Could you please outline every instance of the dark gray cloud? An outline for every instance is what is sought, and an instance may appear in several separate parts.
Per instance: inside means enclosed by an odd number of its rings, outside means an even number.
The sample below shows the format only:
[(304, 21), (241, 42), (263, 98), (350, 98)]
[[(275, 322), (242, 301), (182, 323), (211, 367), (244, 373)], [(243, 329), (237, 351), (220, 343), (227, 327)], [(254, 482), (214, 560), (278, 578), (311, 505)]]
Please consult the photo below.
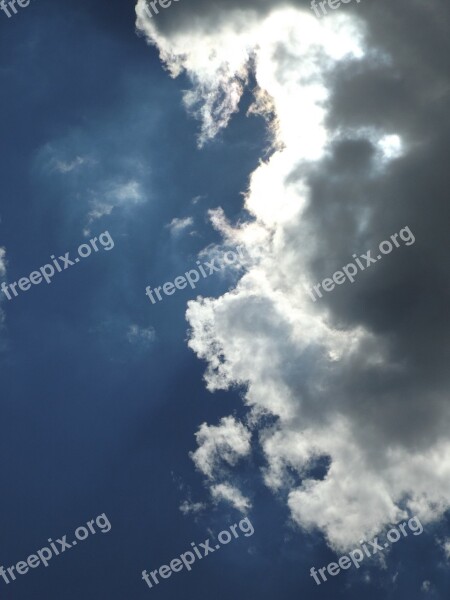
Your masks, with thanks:
[[(383, 338), (389, 350), (390, 364), (399, 366), (391, 375), (386, 365), (363, 370), (349, 363), (342, 392), (363, 407), (365, 415), (380, 421), (392, 440), (420, 443), (421, 438), (446, 433), (447, 421), (440, 418), (447, 413), (446, 391), (450, 383), (447, 365), (450, 357), (448, 309), (450, 298), (448, 171), (450, 132), (448, 112), (449, 76), (449, 27), (450, 7), (443, 2), (428, 3), (370, 3), (364, 12), (370, 42), (380, 53), (344, 64), (334, 75), (328, 123), (332, 130), (355, 130), (354, 137), (335, 144), (326, 158), (310, 177), (312, 200), (307, 216), (320, 242), (310, 261), (314, 280), (319, 281), (352, 260), (351, 254), (377, 248), (379, 242), (408, 225), (416, 238), (414, 246), (400, 248), (359, 276), (353, 285), (346, 285), (325, 296), (322, 302), (328, 306), (337, 326), (362, 325)], [(370, 140), (361, 133), (361, 128), (376, 128), (398, 133), (405, 142), (404, 155), (392, 162), (380, 174)], [(379, 60), (383, 52), (391, 58)], [(366, 220), (368, 225), (361, 231), (361, 223)]]

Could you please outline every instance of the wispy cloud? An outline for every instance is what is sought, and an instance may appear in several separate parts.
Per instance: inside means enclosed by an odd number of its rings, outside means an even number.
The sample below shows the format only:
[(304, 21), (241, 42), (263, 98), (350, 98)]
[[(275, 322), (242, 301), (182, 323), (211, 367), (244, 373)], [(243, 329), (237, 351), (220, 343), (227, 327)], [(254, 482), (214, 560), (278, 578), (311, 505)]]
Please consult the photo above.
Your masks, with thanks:
[(7, 265), (6, 258), (6, 250), (4, 247), (0, 247), (0, 276), (2, 276), (2, 277), (6, 275), (6, 269)]
[(145, 201), (145, 195), (141, 183), (134, 179), (127, 181), (111, 181), (103, 184), (100, 189), (90, 193), (93, 197), (90, 201), (90, 210), (87, 216), (87, 224), (84, 230), (84, 235), (90, 235), (91, 231), (90, 226), (97, 220), (105, 216), (109, 216), (115, 208), (119, 208), (124, 209), (132, 207)]
[(229, 503), (237, 510), (244, 513), (248, 511), (251, 507), (251, 503), (249, 499), (245, 497), (238, 488), (228, 483), (223, 483), (211, 486), (211, 494), (215, 502), (223, 501)]
[(188, 217), (184, 218), (175, 218), (165, 227), (169, 228), (172, 235), (177, 235), (187, 228), (193, 225), (194, 221), (192, 217)]
[(136, 344), (142, 346), (149, 346), (155, 341), (156, 337), (156, 333), (153, 327), (146, 328), (142, 328), (134, 324), (129, 327), (127, 334), (128, 341), (132, 344)]
[(70, 172), (87, 163), (88, 159), (78, 156), (71, 161), (64, 162), (66, 161), (58, 160), (54, 159), (52, 166), (53, 170), (57, 171), (64, 174)]
[(191, 502), (186, 500), (182, 502), (179, 508), (183, 515), (197, 514), (201, 512), (207, 508), (206, 504), (199, 502)]

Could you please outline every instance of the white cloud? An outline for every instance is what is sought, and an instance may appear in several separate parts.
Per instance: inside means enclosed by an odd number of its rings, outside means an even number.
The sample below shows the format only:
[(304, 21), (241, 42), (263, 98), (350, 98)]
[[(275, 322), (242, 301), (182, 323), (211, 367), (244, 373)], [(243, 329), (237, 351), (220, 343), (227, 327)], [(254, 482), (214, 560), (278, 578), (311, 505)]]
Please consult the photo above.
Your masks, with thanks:
[(249, 499), (243, 496), (239, 489), (234, 486), (227, 483), (222, 483), (220, 484), (211, 485), (211, 494), (215, 502), (224, 501), (232, 505), (237, 510), (243, 513), (247, 512), (252, 507)]
[(197, 468), (207, 477), (213, 479), (224, 463), (231, 466), (236, 465), (240, 459), (246, 456), (250, 453), (250, 431), (233, 417), (228, 417), (222, 418), (218, 426), (212, 426), (203, 423), (196, 434), (198, 449), (190, 454)]
[[(190, 347), (207, 362), (206, 383), (210, 391), (245, 385), (252, 429), (259, 430), (259, 440), (267, 462), (262, 474), (265, 482), (275, 492), (287, 487), (286, 500), (295, 521), (306, 530), (320, 529), (335, 549), (348, 549), (363, 537), (376, 535), (388, 522), (396, 522), (411, 512), (424, 523), (440, 517), (450, 504), (450, 440), (444, 434), (427, 436), (420, 427), (424, 401), (422, 390), (408, 389), (403, 379), (404, 365), (401, 357), (393, 361), (388, 340), (364, 327), (334, 320), (325, 304), (312, 304), (303, 285), (310, 285), (310, 261), (322, 241), (316, 224), (307, 216), (312, 194), (305, 172), (325, 158), (335, 135), (326, 127), (330, 96), (328, 76), (345, 57), (362, 58), (366, 50), (361, 24), (339, 14), (320, 21), (300, 10), (283, 8), (261, 17), (232, 9), (214, 30), (208, 30), (200, 19), (193, 26), (159, 32), (143, 13), (144, 0), (138, 0), (137, 25), (160, 50), (161, 57), (174, 77), (185, 69), (194, 86), (185, 96), (185, 105), (201, 119), (200, 145), (214, 137), (227, 123), (237, 108), (251, 64), (260, 92), (252, 111), (267, 113), (269, 104), (276, 116), (271, 125), (276, 152), (252, 173), (244, 207), (254, 221), (233, 228), (216, 212), (215, 223), (226, 240), (251, 246), (264, 240), (265, 251), (257, 265), (251, 266), (233, 290), (216, 299), (198, 299), (189, 303), (187, 318), (191, 327)], [(217, 490), (216, 475), (223, 463), (232, 466), (250, 453), (250, 431), (232, 417), (225, 417), (217, 427), (203, 424), (196, 434), (198, 449), (191, 455), (198, 469), (208, 478), (216, 496), (227, 497), (236, 505), (247, 500), (232, 484)], [(443, 390), (437, 390), (426, 398), (433, 408), (423, 416), (444, 424), (450, 423), (450, 410)], [(404, 151), (400, 135), (380, 131), (379, 146), (387, 163)], [(310, 469), (325, 456), (331, 464), (324, 479), (313, 479)], [(418, 422), (413, 442), (408, 442), (404, 427), (405, 413)], [(289, 470), (299, 473), (301, 484), (290, 481)], [(263, 416), (274, 415), (276, 423), (269, 427)], [(374, 390), (364, 389), (361, 381), (371, 382)]]
[(227, 478), (226, 467), (233, 467), (242, 459), (250, 454), (250, 445), (251, 433), (247, 428), (233, 417), (229, 416), (222, 419), (217, 427), (203, 423), (196, 434), (196, 438), (198, 446), (197, 450), (190, 455), (198, 470), (210, 480), (211, 484), (210, 489), (211, 496), (215, 504), (221, 501), (226, 502), (241, 512), (246, 512), (251, 506), (250, 500), (243, 495), (237, 486), (223, 480)]
[(174, 218), (167, 226), (170, 230), (172, 235), (177, 235), (187, 228), (193, 225), (194, 221), (192, 217), (188, 217), (184, 218)]
[(187, 501), (183, 501), (179, 508), (183, 515), (196, 514), (201, 512), (205, 510), (206, 506), (204, 503), (196, 502), (198, 503)]

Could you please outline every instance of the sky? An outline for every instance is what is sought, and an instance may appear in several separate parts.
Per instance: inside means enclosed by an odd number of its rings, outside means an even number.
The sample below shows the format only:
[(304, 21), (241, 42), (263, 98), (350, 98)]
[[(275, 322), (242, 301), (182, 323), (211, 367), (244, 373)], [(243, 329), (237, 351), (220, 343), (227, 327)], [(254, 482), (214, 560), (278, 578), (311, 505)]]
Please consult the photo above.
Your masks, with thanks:
[[(443, 0), (364, 0), (323, 6), (300, 0), (163, 0), (157, 14), (142, 1), (31, 0), (28, 6), (0, 9), (0, 456), (0, 596), (6, 600), (227, 598), (296, 600), (377, 599), (444, 600), (450, 591), (450, 558), (449, 249), (448, 158), (449, 150), (450, 6)], [(208, 539), (213, 549), (200, 558), (193, 553)]]

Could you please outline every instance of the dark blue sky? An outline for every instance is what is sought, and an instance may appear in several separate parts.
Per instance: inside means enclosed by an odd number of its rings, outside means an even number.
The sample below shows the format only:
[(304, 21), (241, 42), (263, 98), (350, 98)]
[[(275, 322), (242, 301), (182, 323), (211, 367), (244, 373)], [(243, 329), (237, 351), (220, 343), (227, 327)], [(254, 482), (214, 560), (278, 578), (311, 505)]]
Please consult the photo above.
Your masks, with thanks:
[[(364, 574), (347, 572), (317, 589), (308, 573), (311, 566), (322, 567), (335, 558), (319, 534), (307, 534), (291, 524), (285, 503), (263, 487), (247, 464), (236, 471), (252, 494), (254, 536), (240, 539), (195, 566), (191, 573), (181, 572), (150, 591), (141, 579), (142, 569), (153, 570), (200, 542), (241, 519), (240, 514), (223, 503), (196, 516), (182, 514), (178, 508), (185, 499), (206, 503), (208, 493), (188, 454), (196, 448), (194, 435), (202, 422), (215, 423), (225, 414), (242, 414), (241, 390), (209, 394), (202, 379), (205, 366), (187, 346), (186, 302), (197, 294), (187, 289), (153, 307), (144, 294), (146, 285), (161, 285), (192, 267), (201, 249), (220, 240), (205, 216), (208, 209), (222, 206), (232, 219), (243, 218), (241, 194), (265, 147), (267, 136), (263, 119), (245, 116), (246, 94), (242, 109), (218, 139), (199, 149), (195, 140), (199, 125), (182, 106), (182, 91), (190, 84), (182, 77), (173, 81), (162, 67), (156, 51), (135, 33), (133, 2), (111, 0), (51, 2), (35, 0), (11, 19), (0, 13), (0, 245), (7, 250), (7, 282), (16, 281), (48, 262), (50, 255), (76, 251), (88, 226), (92, 238), (108, 230), (116, 243), (112, 252), (101, 251), (56, 277), (51, 285), (41, 284), (9, 302), (3, 299), (4, 325), (1, 333), (0, 452), (2, 458), (0, 506), (0, 566), (9, 567), (46, 545), (47, 538), (57, 539), (104, 512), (113, 526), (109, 533), (96, 535), (52, 561), (48, 569), (36, 568), (8, 586), (0, 579), (0, 597), (9, 600), (96, 600), (204, 598), (255, 600), (313, 598), (422, 598), (421, 581), (432, 580), (436, 599), (444, 598), (449, 583), (432, 529), (395, 547), (384, 571), (366, 560)], [(109, 201), (114, 189), (136, 181), (141, 195), (137, 201), (117, 201), (108, 213), (88, 223), (94, 201)], [(212, 276), (198, 287), (198, 293), (217, 297), (234, 282)], [(173, 236), (167, 226), (174, 218), (194, 217), (195, 235)], [(131, 339), (128, 334), (131, 326), (155, 331), (155, 339)], [(71, 163), (76, 157), (87, 157), (86, 163), (65, 172), (54, 165)], [(398, 572), (395, 592), (390, 580)], [(254, 461), (264, 461), (255, 449)]]

